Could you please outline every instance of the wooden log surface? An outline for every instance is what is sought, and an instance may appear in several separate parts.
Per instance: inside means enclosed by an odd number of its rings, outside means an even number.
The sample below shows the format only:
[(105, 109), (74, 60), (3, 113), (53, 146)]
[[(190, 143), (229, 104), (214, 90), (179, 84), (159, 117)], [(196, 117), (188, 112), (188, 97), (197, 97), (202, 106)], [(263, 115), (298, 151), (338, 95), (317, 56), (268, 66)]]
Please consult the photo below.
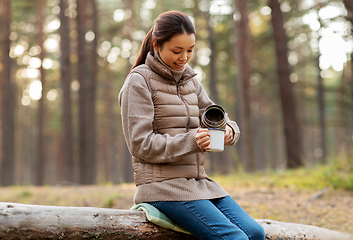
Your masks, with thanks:
[[(196, 239), (195, 237), (165, 229), (150, 223), (142, 211), (137, 211), (87, 207), (66, 207), (52, 206), (30, 205), (4, 202), (0, 202), (0, 239), (42, 239), (46, 238), (55, 239), (130, 239), (138, 240), (149, 239)], [(308, 225), (278, 222), (270, 220), (256, 220), (264, 227), (266, 234), (266, 239), (271, 240), (353, 240), (353, 236), (348, 234)]]

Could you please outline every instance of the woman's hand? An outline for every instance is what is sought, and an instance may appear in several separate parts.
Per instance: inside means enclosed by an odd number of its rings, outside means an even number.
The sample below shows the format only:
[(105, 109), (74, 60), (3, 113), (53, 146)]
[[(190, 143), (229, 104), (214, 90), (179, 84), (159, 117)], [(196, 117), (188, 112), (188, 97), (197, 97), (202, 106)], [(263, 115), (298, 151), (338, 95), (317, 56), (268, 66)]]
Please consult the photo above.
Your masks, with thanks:
[(209, 140), (210, 135), (207, 128), (199, 128), (195, 136), (196, 141), (200, 147), (202, 149), (206, 151), (210, 149), (210, 138)]
[(231, 141), (232, 143), (233, 137), (233, 129), (227, 125), (226, 126), (226, 131), (224, 137), (224, 144), (226, 145), (230, 145)]

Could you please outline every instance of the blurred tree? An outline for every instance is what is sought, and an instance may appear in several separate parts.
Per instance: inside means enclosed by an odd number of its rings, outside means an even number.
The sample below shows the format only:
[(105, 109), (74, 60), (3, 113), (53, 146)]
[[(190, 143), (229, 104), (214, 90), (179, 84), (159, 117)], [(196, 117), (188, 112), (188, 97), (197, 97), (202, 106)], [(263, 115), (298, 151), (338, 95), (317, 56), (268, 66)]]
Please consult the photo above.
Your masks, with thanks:
[(91, 152), (95, 168), (94, 170), (96, 175), (98, 174), (97, 153), (97, 131), (96, 122), (97, 124), (96, 117), (96, 91), (98, 72), (99, 71), (97, 62), (98, 58), (98, 52), (97, 54), (98, 48), (99, 28), (99, 21), (97, 1), (95, 0), (90, 0), (91, 12), (91, 21), (92, 19), (91, 28), (94, 35), (94, 38), (92, 42), (90, 58), (91, 59), (90, 64), (91, 74), (89, 74), (89, 83), (90, 81), (88, 92), (89, 105), (88, 108), (89, 109), (88, 114), (91, 118), (88, 128), (91, 129), (90, 134), (87, 138), (91, 138), (90, 145), (92, 148)]
[[(351, 26), (353, 25), (353, 2), (350, 0), (343, 0), (343, 2), (346, 8), (347, 12), (347, 20), (351, 22), (352, 25)], [(352, 101), (353, 99), (353, 50), (351, 53), (351, 71), (352, 87)], [(353, 37), (353, 30), (351, 27), (351, 34)]]
[(91, 45), (89, 68), (91, 71), (89, 75), (88, 74), (89, 79), (88, 98), (89, 100), (88, 115), (95, 116), (91, 118), (91, 122), (88, 127), (92, 128), (88, 137), (92, 138), (91, 145), (93, 149), (91, 153), (93, 155), (95, 164), (95, 169), (94, 169), (96, 177), (99, 171), (98, 163), (97, 159), (98, 155), (97, 127), (96, 106), (97, 98), (96, 94), (97, 88), (97, 80), (99, 71), (98, 58), (98, 40), (100, 36), (99, 33), (99, 24), (100, 22), (98, 10), (98, 4), (96, 0), (89, 1), (90, 7), (90, 15), (89, 19), (91, 30), (94, 36)]
[[(322, 155), (320, 159), (323, 165), (326, 161), (327, 150), (326, 147), (326, 125), (325, 110), (324, 89), (323, 79), (321, 75), (320, 62), (320, 52), (318, 52), (317, 61), (317, 66), (318, 72), (317, 77), (318, 75), (317, 91), (318, 109), (318, 113), (320, 129), (320, 141), (319, 145), (322, 151)], [(321, 37), (319, 35), (318, 41), (320, 42)], [(320, 25), (322, 25), (322, 23), (320, 20), (320, 16), (319, 19)]]
[(46, 5), (46, 0), (37, 0), (37, 26), (38, 30), (37, 35), (37, 41), (38, 45), (41, 50), (39, 54), (39, 58), (41, 62), (41, 66), (39, 68), (40, 74), (40, 78), (42, 85), (42, 96), (38, 103), (38, 113), (37, 122), (38, 126), (37, 135), (37, 156), (33, 165), (33, 169), (34, 185), (43, 185), (44, 183), (45, 155), (45, 148), (44, 144), (45, 144), (44, 126), (45, 116), (45, 101), (46, 91), (45, 76), (45, 72), (43, 67), (43, 63), (45, 55), (44, 40), (44, 36), (43, 27), (45, 18), (44, 14), (44, 10)]
[(209, 72), (208, 78), (209, 86), (208, 86), (210, 94), (209, 93), (211, 100), (217, 104), (220, 104), (218, 94), (217, 88), (216, 67), (217, 56), (216, 41), (215, 36), (214, 29), (212, 25), (214, 25), (214, 20), (211, 19), (211, 15), (209, 11), (205, 11), (204, 13), (206, 21), (208, 34), (208, 38), (207, 38), (209, 45), (210, 51)]
[(242, 137), (243, 140), (241, 144), (242, 148), (242, 157), (245, 162), (245, 169), (250, 172), (255, 170), (255, 163), (253, 141), (253, 136), (251, 116), (250, 81), (251, 70), (250, 63), (251, 58), (250, 54), (250, 40), (249, 17), (247, 4), (247, 0), (235, 0), (235, 4), (239, 18), (236, 22), (236, 27), (237, 43), (236, 41), (237, 57), (238, 75), (237, 84), (238, 88), (237, 95), (239, 111), (239, 123), (241, 127)]
[(64, 181), (73, 182), (74, 178), (73, 171), (74, 167), (73, 154), (73, 138), (72, 115), (71, 109), (72, 105), (71, 96), (71, 84), (72, 78), (70, 57), (71, 55), (70, 42), (70, 19), (67, 13), (68, 9), (68, 0), (60, 0), (59, 4), (60, 10), (59, 17), (61, 24), (59, 29), (60, 39), (60, 48), (61, 52), (60, 61), (61, 83), (62, 95), (62, 111), (61, 126), (62, 126), (60, 146), (61, 152), (62, 154), (59, 160), (59, 166), (58, 170), (59, 181)]
[[(136, 5), (134, 0), (125, 0), (124, 3), (124, 12), (131, 16), (127, 19), (126, 23), (123, 29), (123, 35), (125, 39), (126, 43), (132, 44), (133, 38), (133, 32), (135, 31), (136, 25), (135, 27), (137, 17), (135, 11), (135, 7), (138, 5)], [(129, 182), (133, 182), (134, 180), (132, 167), (131, 160), (131, 156), (128, 149), (124, 141), (123, 147), (124, 146), (121, 150), (123, 151), (124, 159), (122, 166), (122, 169), (124, 169), (123, 173), (122, 173), (124, 181)], [(131, 51), (129, 55), (125, 60), (126, 62), (126, 70), (125, 74), (127, 75), (129, 73), (132, 66), (131, 61)]]
[[(211, 15), (209, 10), (204, 12), (203, 12), (206, 22), (206, 28), (208, 32), (208, 36), (207, 39), (210, 51), (210, 59), (208, 67), (209, 74), (207, 79), (208, 81), (209, 96), (215, 104), (220, 104), (217, 88), (216, 68), (217, 54), (215, 34), (213, 25), (215, 24), (213, 19), (211, 19)], [(210, 172), (216, 172), (217, 168), (221, 166), (224, 161), (223, 152), (221, 153), (213, 153), (208, 155), (210, 162)], [(207, 3), (209, 6), (211, 1), (207, 1)]]
[(289, 168), (296, 168), (303, 165), (300, 155), (301, 151), (300, 148), (299, 129), (296, 114), (292, 83), (290, 81), (290, 72), (288, 60), (288, 55), (287, 38), (284, 26), (279, 0), (269, 0), (269, 6), (272, 10), (272, 17), (273, 31), (275, 43), (277, 60), (278, 77), (282, 107), (282, 111), (284, 123), (284, 128), (287, 156), (287, 164)]
[(1, 69), (2, 94), (1, 98), (2, 102), (2, 118), (1, 116), (2, 124), (2, 147), (0, 163), (0, 183), (4, 186), (12, 185), (16, 182), (14, 181), (15, 159), (15, 115), (14, 111), (15, 105), (15, 84), (11, 76), (12, 62), (10, 56), (10, 47), (11, 43), (10, 39), (11, 27), (11, 0), (4, 0), (0, 2), (0, 12), (2, 29), (1, 34)]
[(77, 33), (78, 43), (77, 47), (78, 59), (78, 80), (80, 85), (79, 92), (79, 180), (81, 184), (92, 184), (96, 183), (96, 160), (95, 151), (96, 147), (95, 142), (95, 112), (94, 101), (95, 91), (94, 93), (95, 86), (91, 75), (92, 73), (90, 68), (88, 68), (89, 60), (87, 52), (86, 36), (87, 28), (87, 6), (88, 2), (84, 0), (77, 0)]
[[(347, 20), (350, 21), (351, 25), (351, 36), (353, 36), (353, 2), (350, 0), (343, 0), (345, 6), (347, 10)], [(351, 99), (351, 111), (353, 115), (353, 50), (350, 55), (350, 64), (351, 68), (350, 75), (350, 81)], [(350, 159), (353, 159), (353, 151), (351, 147), (348, 153), (350, 157)], [(351, 130), (349, 134), (353, 136), (353, 121), (350, 125)], [(351, 160), (351, 163), (353, 167), (353, 160)], [(349, 142), (351, 141), (349, 140), (348, 140)]]

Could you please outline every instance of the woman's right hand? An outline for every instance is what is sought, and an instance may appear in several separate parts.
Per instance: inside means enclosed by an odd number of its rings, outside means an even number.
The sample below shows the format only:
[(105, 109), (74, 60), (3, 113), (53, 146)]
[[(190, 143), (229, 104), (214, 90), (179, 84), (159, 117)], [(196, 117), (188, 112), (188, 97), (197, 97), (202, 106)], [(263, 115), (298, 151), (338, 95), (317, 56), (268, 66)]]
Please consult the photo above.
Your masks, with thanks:
[(202, 149), (206, 151), (210, 149), (210, 135), (207, 128), (199, 128), (195, 136), (196, 141), (200, 147)]

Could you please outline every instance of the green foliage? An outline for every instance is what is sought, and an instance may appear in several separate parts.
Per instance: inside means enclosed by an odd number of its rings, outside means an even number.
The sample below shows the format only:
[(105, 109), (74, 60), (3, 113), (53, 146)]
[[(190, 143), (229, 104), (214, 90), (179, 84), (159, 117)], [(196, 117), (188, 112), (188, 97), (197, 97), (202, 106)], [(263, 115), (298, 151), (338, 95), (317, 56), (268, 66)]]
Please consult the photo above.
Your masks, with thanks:
[(33, 193), (30, 191), (24, 190), (24, 191), (20, 193), (18, 197), (20, 198), (24, 198), (33, 196)]
[(223, 186), (249, 187), (254, 188), (254, 187), (263, 188), (287, 188), (297, 190), (319, 190), (327, 187), (344, 190), (353, 190), (353, 168), (346, 162), (345, 162), (312, 167), (311, 168), (307, 167), (291, 170), (287, 170), (274, 172), (260, 172), (254, 173), (238, 172), (225, 176), (214, 176), (215, 180), (219, 182)]
[(100, 207), (107, 208), (113, 208), (114, 204), (115, 206), (115, 202), (120, 196), (121, 195), (117, 193), (117, 194), (110, 195), (106, 198), (102, 204), (102, 206)]
[(353, 163), (349, 164), (349, 162), (347, 161), (339, 161), (332, 165), (325, 173), (325, 177), (327, 182), (335, 189), (353, 190)]

